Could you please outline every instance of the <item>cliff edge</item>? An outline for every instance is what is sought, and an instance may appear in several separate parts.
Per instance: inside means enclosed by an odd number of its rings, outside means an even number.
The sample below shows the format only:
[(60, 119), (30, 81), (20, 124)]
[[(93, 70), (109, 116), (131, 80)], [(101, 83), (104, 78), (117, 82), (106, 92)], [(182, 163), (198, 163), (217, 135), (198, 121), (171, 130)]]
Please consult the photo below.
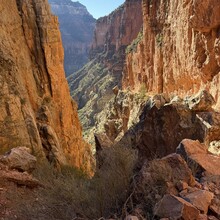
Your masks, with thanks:
[(40, 159), (46, 158), (52, 163), (58, 164), (73, 165), (77, 167), (89, 167), (89, 148), (82, 138), (82, 132), (77, 113), (77, 105), (71, 99), (63, 68), (63, 60), (64, 54), (59, 30), (57, 17), (51, 15), (50, 9), (47, 0), (3, 0), (0, 4), (0, 82), (1, 86), (0, 97), (0, 108), (1, 112), (0, 121), (0, 153), (4, 153), (14, 147), (21, 146), (25, 146), (32, 149), (32, 153)]

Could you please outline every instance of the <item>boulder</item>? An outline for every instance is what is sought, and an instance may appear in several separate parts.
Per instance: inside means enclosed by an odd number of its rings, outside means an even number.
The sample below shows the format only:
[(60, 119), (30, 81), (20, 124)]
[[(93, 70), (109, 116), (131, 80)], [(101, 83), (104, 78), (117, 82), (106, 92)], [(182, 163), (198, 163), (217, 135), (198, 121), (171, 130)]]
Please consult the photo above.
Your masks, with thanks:
[(176, 151), (178, 154), (182, 155), (184, 159), (188, 162), (191, 169), (195, 169), (196, 174), (201, 174), (201, 172), (206, 171), (207, 176), (208, 175), (220, 175), (220, 169), (215, 169), (220, 166), (220, 157), (215, 155), (209, 154), (206, 146), (202, 144), (198, 141), (194, 141), (189, 139), (184, 139), (179, 145)]
[(183, 199), (182, 198), (167, 194), (166, 194), (159, 203), (155, 206), (154, 215), (159, 217), (162, 218), (169, 218), (173, 220), (183, 219), (184, 220), (197, 220), (199, 215), (199, 210), (191, 204)]
[(4, 183), (11, 182), (19, 186), (24, 186), (29, 188), (44, 187), (42, 183), (41, 183), (35, 178), (30, 174), (26, 172), (21, 172), (23, 173), (16, 171), (18, 170), (9, 170), (7, 166), (0, 163), (0, 180)]
[(29, 148), (25, 147), (18, 147), (12, 149), (1, 158), (0, 161), (7, 165), (10, 169), (16, 169), (23, 172), (25, 171), (29, 172), (33, 171), (36, 167), (36, 164), (37, 160), (35, 156), (31, 155), (31, 151)]
[(210, 210), (214, 213), (215, 213), (216, 217), (217, 215), (219, 219), (220, 217), (220, 208), (219, 204), (213, 204), (210, 206)]
[(209, 206), (211, 205), (211, 202), (214, 197), (213, 193), (210, 192), (205, 190), (199, 190), (195, 191), (186, 195), (185, 197), (187, 201), (188, 201), (197, 208), (202, 212), (200, 213), (207, 214)]
[(167, 182), (172, 181), (179, 182), (177, 181), (182, 181), (186, 183), (191, 186), (194, 186), (195, 184), (195, 180), (190, 169), (188, 167), (186, 163), (179, 154), (171, 154), (161, 159), (155, 160), (154, 163), (154, 169), (151, 164), (151, 167), (150, 165), (151, 172), (153, 171), (158, 174), (159, 174), (165, 178)]
[[(146, 161), (139, 174), (137, 178), (137, 184), (136, 191), (138, 195), (145, 195), (152, 202), (153, 200), (154, 205), (161, 200), (164, 194), (169, 194), (176, 195), (180, 194), (176, 188), (176, 183), (180, 181), (187, 183), (187, 185), (194, 186), (195, 184), (195, 180), (190, 169), (188, 167), (186, 163), (180, 155), (176, 154), (172, 154), (160, 159), (156, 159), (150, 162)], [(143, 199), (141, 196), (139, 200)]]
[(215, 197), (212, 201), (212, 204), (210, 206), (210, 210), (214, 213), (216, 213), (214, 214), (220, 218), (220, 196), (219, 195), (215, 195)]

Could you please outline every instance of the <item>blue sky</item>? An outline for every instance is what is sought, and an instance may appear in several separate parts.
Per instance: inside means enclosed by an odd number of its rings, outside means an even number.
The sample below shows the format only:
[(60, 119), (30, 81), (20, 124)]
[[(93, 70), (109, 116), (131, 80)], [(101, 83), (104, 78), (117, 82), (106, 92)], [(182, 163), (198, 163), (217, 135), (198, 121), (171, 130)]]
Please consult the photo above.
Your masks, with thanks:
[[(125, 0), (78, 0), (80, 3), (86, 6), (88, 10), (93, 16), (93, 17), (97, 19), (98, 18), (109, 14), (110, 13), (119, 6), (123, 3), (124, 3)], [(75, 1), (77, 0), (72, 0)]]

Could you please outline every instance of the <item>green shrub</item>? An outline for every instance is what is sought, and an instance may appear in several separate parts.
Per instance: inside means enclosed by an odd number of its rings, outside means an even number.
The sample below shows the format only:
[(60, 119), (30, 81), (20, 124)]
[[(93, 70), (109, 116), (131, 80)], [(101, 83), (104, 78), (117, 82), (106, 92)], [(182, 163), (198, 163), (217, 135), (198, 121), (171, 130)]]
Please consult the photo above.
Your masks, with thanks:
[(131, 44), (127, 46), (126, 50), (126, 54), (133, 52), (136, 52), (137, 48), (137, 47), (140, 41), (141, 42), (143, 39), (143, 31), (140, 31), (136, 39), (133, 40)]
[(147, 95), (147, 89), (145, 84), (143, 83), (142, 83), (138, 92), (141, 99), (144, 99)]
[(163, 44), (163, 35), (164, 34), (160, 33), (156, 35), (156, 42), (159, 47), (161, 47)]

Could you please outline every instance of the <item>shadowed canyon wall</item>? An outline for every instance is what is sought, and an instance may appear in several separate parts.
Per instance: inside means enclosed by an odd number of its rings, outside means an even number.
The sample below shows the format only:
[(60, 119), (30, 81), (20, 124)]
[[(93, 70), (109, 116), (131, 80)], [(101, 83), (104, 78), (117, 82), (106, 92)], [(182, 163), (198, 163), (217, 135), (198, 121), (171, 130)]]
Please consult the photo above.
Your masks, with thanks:
[(143, 0), (143, 38), (139, 43), (135, 51), (128, 54), (126, 58), (126, 65), (122, 82), (124, 90), (128, 88), (136, 92), (140, 87), (145, 86), (147, 92), (160, 93), (174, 93), (182, 96), (195, 93), (201, 89), (206, 89), (211, 92), (217, 102), (217, 107), (220, 107), (219, 89), (220, 87), (220, 58), (219, 54), (220, 46), (220, 16), (219, 11), (220, 9), (219, 0), (198, 1), (182, 0), (167, 1), (161, 0), (157, 1)]
[(54, 14), (58, 16), (62, 38), (63, 45), (65, 54), (64, 61), (64, 65), (66, 76), (67, 76), (77, 71), (82, 68), (84, 64), (88, 62), (89, 56), (89, 51), (91, 46), (95, 24), (96, 19), (93, 18), (91, 14), (87, 11), (86, 7), (78, 2), (73, 2), (70, 0), (49, 0), (50, 6), (51, 4), (51, 9)]
[[(73, 165), (78, 167), (83, 166), (89, 166), (89, 148), (87, 144), (83, 142), (81, 127), (78, 118), (76, 104), (71, 99), (63, 68), (63, 49), (59, 30), (57, 17), (51, 15), (49, 6), (47, 0), (3, 0), (0, 4), (0, 75), (1, 95), (0, 104), (1, 115), (0, 118), (0, 152), (4, 153), (14, 147), (21, 146), (26, 146), (32, 149), (33, 153), (40, 158), (46, 158), (52, 163)], [(88, 164), (83, 164), (86, 160)]]

